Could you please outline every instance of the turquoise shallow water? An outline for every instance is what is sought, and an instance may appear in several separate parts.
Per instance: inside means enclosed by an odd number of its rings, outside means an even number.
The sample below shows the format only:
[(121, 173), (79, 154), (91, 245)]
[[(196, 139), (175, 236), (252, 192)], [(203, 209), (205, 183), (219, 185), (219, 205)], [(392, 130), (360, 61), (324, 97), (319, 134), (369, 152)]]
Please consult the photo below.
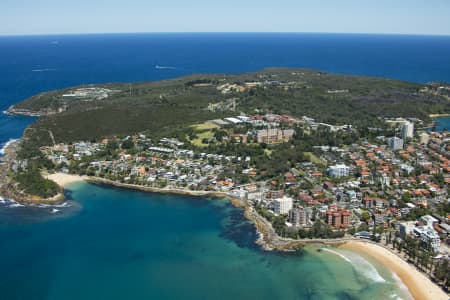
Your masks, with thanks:
[(242, 211), (231, 206), (226, 200), (145, 193), (83, 183), (71, 185), (68, 195), (73, 199), (68, 207), (58, 207), (59, 211), (52, 214), (53, 207), (28, 208), (0, 206), (0, 239), (1, 243), (0, 268), (0, 299), (282, 299), (387, 299), (407, 296), (390, 272), (355, 253), (334, 249), (318, 252), (314, 246), (296, 254), (285, 254), (261, 251), (254, 243), (256, 236), (253, 226), (243, 218)]

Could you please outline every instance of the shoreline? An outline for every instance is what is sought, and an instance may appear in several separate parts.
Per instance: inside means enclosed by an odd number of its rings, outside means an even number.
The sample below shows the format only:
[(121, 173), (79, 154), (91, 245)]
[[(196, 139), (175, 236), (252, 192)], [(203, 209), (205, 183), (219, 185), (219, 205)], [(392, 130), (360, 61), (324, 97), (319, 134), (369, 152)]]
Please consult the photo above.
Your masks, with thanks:
[(278, 236), (270, 223), (266, 219), (262, 217), (244, 200), (228, 192), (208, 191), (198, 191), (185, 189), (167, 188), (161, 188), (124, 183), (118, 182), (103, 178), (92, 176), (84, 176), (61, 173), (53, 173), (45, 176), (49, 179), (53, 181), (63, 188), (69, 184), (82, 181), (95, 184), (102, 184), (115, 187), (136, 190), (145, 192), (191, 196), (200, 197), (207, 197), (228, 199), (233, 206), (244, 209), (244, 216), (250, 221), (254, 223), (259, 236), (256, 242), (265, 250), (269, 251), (273, 250), (282, 251), (294, 251), (308, 244), (336, 245), (341, 245), (349, 241), (356, 240), (352, 237), (346, 237), (338, 239), (315, 239), (295, 240)]
[(448, 295), (436, 284), (431, 281), (428, 277), (418, 270), (412, 265), (390, 250), (378, 244), (360, 240), (361, 241), (350, 241), (341, 246), (341, 248), (357, 252), (366, 254), (388, 269), (399, 277), (401, 281), (406, 287), (411, 295), (415, 299), (422, 299), (445, 300), (449, 299)]
[(5, 156), (6, 152), (9, 147), (15, 143), (19, 142), (21, 140), (19, 139), (10, 139), (5, 143), (4, 144), (2, 148), (0, 148), (0, 154), (1, 156)]
[(59, 185), (60, 187), (65, 188), (66, 186), (67, 185), (72, 183), (85, 181), (85, 178), (82, 176), (70, 174), (62, 173), (54, 173), (52, 174), (43, 174), (43, 177), (52, 181)]
[(233, 206), (244, 209), (244, 217), (254, 224), (259, 238), (254, 242), (261, 246), (264, 251), (273, 251), (271, 250), (286, 252), (298, 250), (309, 244), (330, 246), (334, 247), (347, 249), (359, 253), (365, 253), (398, 276), (400, 280), (414, 299), (431, 299), (436, 300), (445, 299), (449, 299), (448, 295), (436, 284), (431, 281), (428, 277), (419, 271), (412, 265), (395, 253), (379, 244), (352, 237), (346, 237), (339, 239), (311, 239), (297, 240), (281, 237), (276, 233), (271, 224), (243, 200), (230, 193), (225, 192), (205, 191), (194, 191), (181, 189), (159, 188), (117, 182), (103, 178), (75, 175), (60, 173), (48, 175), (48, 179), (53, 180), (63, 188), (69, 184), (83, 181), (95, 184), (102, 184), (115, 187), (142, 191), (145, 192), (170, 194), (203, 197), (224, 198), (228, 199)]
[(25, 192), (19, 190), (15, 187), (16, 183), (9, 178), (8, 174), (9, 170), (9, 166), (16, 158), (16, 152), (19, 145), (21, 139), (10, 139), (0, 150), (0, 196), (5, 199), (11, 200), (23, 205), (55, 204), (63, 203), (65, 199), (63, 191), (58, 192), (57, 194), (52, 197), (48, 198), (42, 198), (38, 196), (26, 194)]

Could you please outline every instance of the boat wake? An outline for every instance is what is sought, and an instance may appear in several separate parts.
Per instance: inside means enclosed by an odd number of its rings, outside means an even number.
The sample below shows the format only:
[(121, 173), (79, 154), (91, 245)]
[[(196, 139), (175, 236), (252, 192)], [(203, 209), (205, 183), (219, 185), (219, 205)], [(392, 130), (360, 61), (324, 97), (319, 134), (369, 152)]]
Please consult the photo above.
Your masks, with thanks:
[(0, 150), (0, 156), (3, 156), (5, 153), (6, 148), (13, 143), (19, 140), (20, 139), (11, 139), (3, 145), (2, 144), (2, 148)]
[(155, 69), (165, 69), (172, 70), (176, 70), (176, 67), (167, 66), (163, 66), (157, 65), (156, 64)]
[(374, 266), (368, 261), (362, 257), (358, 255), (354, 255), (344, 254), (340, 252), (332, 250), (328, 248), (322, 248), (322, 250), (332, 253), (340, 257), (352, 265), (352, 266), (356, 272), (363, 275), (370, 280), (376, 282), (382, 283), (386, 281), (378, 272)]
[(30, 70), (33, 72), (50, 72), (55, 71), (58, 69), (50, 68), (46, 68), (42, 69), (36, 69)]

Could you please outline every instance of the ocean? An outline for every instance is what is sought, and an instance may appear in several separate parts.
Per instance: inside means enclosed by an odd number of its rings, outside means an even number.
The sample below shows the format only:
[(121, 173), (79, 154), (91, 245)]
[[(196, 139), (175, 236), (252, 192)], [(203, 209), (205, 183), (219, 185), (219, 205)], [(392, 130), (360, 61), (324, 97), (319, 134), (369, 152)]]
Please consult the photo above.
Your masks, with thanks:
[[(450, 37), (446, 36), (374, 35), (350, 34), (307, 34), (283, 33), (238, 34), (228, 33), (174, 34), (137, 34), (25, 36), (0, 37), (0, 111), (7, 109), (11, 105), (37, 93), (89, 83), (152, 81), (166, 79), (194, 73), (237, 73), (257, 71), (269, 67), (293, 67), (310, 68), (329, 72), (394, 78), (416, 82), (444, 81), (450, 83)], [(0, 114), (0, 147), (11, 138), (21, 137), (24, 128), (32, 121), (27, 118), (13, 118)]]
[[(288, 255), (263, 251), (254, 245), (255, 235), (253, 227), (244, 219), (240, 210), (232, 207), (224, 200), (150, 194), (83, 183), (70, 186), (67, 192), (71, 200), (67, 206), (28, 208), (0, 201), (0, 239), (1, 243), (0, 268), (5, 275), (0, 277), (0, 299), (230, 299), (385, 299), (408, 296), (389, 271), (367, 257), (339, 250), (317, 252), (315, 248)], [(302, 67), (337, 73), (386, 77), (417, 82), (442, 81), (450, 82), (450, 37), (435, 36), (315, 34), (134, 34), (0, 37), (0, 111), (6, 110), (9, 106), (37, 93), (81, 84), (96, 83), (160, 80), (195, 73), (236, 73), (256, 71), (268, 67)], [(0, 114), (0, 148), (11, 139), (20, 138), (24, 129), (35, 119), (24, 117), (12, 117)]]
[(244, 218), (242, 210), (233, 207), (227, 200), (196, 197), (155, 194), (76, 182), (69, 187), (67, 195), (71, 200), (65, 207), (0, 207), (0, 237), (1, 245), (0, 266), (3, 274), (0, 278), (0, 299), (44, 299), (48, 300), (109, 299), (396, 299), (408, 299), (408, 294), (389, 271), (361, 254), (335, 249), (318, 252), (316, 247), (310, 247), (301, 252), (288, 254), (262, 251), (255, 243), (256, 233), (253, 226)]
[(438, 117), (434, 119), (435, 129), (433, 130), (439, 131), (450, 130), (450, 117)]

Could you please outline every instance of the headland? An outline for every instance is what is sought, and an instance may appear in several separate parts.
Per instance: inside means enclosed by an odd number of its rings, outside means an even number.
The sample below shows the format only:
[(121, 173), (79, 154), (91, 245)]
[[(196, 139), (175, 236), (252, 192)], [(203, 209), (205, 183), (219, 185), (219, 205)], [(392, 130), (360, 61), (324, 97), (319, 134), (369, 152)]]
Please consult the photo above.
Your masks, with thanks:
[[(23, 202), (37, 194), (41, 198), (33, 201), (46, 201), (62, 193), (62, 186), (81, 180), (150, 192), (229, 198), (235, 206), (243, 207), (245, 216), (255, 224), (259, 236), (257, 243), (267, 250), (293, 251), (309, 243), (338, 246), (349, 242), (360, 243), (359, 236), (378, 242), (382, 239), (412, 257), (417, 251), (423, 259), (413, 260), (415, 264), (430, 271), (430, 277), (446, 286), (449, 282), (441, 271), (448, 262), (443, 254), (436, 263), (430, 266), (429, 261), (448, 250), (444, 243), (450, 209), (446, 204), (450, 168), (447, 133), (425, 131), (431, 115), (446, 114), (450, 109), (448, 99), (433, 90), (433, 86), (385, 79), (338, 75), (303, 69), (269, 69), (260, 72), (236, 75), (196, 75), (156, 83), (110, 84), (76, 87), (40, 94), (9, 108), (11, 114), (40, 115), (39, 120), (27, 129), (20, 144), (7, 155), (3, 174), (7, 185), (6, 192), (20, 195)], [(408, 235), (401, 234), (401, 226), (409, 227)]]

